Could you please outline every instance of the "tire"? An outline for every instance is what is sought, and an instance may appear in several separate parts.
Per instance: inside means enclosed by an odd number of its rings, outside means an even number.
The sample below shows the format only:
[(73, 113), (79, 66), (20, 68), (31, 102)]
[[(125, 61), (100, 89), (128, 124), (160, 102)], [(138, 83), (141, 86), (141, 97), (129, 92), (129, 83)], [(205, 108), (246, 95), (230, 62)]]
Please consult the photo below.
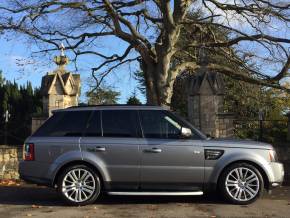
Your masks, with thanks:
[(58, 192), (64, 201), (70, 205), (75, 206), (82, 206), (94, 203), (100, 195), (101, 187), (101, 182), (99, 177), (97, 173), (86, 165), (74, 165), (76, 166), (71, 166), (65, 169), (60, 175), (58, 181)]
[(263, 191), (264, 187), (264, 183), (262, 175), (256, 167), (250, 164), (246, 163), (237, 163), (230, 166), (223, 171), (220, 177), (218, 186), (221, 193), (226, 200), (234, 204), (246, 205), (255, 202), (261, 195)]

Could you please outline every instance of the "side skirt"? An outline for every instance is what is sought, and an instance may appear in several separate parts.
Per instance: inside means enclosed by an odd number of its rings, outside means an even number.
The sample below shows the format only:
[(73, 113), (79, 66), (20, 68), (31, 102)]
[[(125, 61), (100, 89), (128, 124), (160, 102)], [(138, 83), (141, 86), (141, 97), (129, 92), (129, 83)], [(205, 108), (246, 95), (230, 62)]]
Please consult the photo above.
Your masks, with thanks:
[(139, 196), (198, 196), (203, 195), (203, 192), (201, 191), (196, 191), (194, 192), (108, 192), (109, 195), (122, 195)]

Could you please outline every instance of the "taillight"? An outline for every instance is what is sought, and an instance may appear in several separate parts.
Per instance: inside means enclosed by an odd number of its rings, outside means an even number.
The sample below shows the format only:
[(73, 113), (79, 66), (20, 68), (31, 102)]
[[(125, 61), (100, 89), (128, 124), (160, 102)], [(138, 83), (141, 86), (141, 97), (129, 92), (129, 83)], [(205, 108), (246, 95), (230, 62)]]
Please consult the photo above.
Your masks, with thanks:
[(26, 143), (28, 144), (24, 144), (23, 149), (23, 159), (26, 161), (34, 161), (35, 159), (34, 144), (32, 143)]

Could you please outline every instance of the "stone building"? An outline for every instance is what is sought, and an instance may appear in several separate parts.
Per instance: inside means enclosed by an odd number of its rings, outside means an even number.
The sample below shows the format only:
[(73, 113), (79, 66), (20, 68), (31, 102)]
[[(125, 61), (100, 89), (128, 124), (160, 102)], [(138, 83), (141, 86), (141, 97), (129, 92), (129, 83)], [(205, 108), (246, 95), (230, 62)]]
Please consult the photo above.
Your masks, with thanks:
[(34, 132), (46, 119), (52, 115), (52, 111), (58, 109), (62, 109), (67, 108), (73, 106), (77, 106), (81, 87), (80, 75), (72, 73), (66, 70), (65, 67), (69, 62), (69, 59), (64, 54), (63, 48), (62, 47), (61, 55), (54, 58), (54, 62), (56, 63), (57, 67), (55, 70), (42, 77), (41, 90), (43, 106), (43, 114), (37, 117), (32, 117), (32, 132)]
[(55, 57), (55, 63), (59, 66), (56, 70), (48, 74), (42, 78), (41, 93), (43, 97), (43, 110), (45, 115), (51, 116), (53, 110), (65, 108), (78, 105), (78, 101), (80, 90), (80, 74), (74, 74), (65, 70), (64, 65), (66, 65), (68, 61), (67, 57), (63, 56)]
[(211, 71), (207, 68), (209, 61), (209, 54), (205, 47), (199, 50), (197, 58), (197, 64), (201, 67), (195, 72), (183, 72), (176, 80), (174, 85), (173, 96), (171, 102), (173, 106), (173, 109), (183, 108), (185, 114), (184, 114), (193, 125), (207, 135), (212, 137), (219, 138), (234, 137), (234, 118), (233, 114), (227, 113), (224, 112), (224, 104), (225, 86), (223, 77), (220, 73)]

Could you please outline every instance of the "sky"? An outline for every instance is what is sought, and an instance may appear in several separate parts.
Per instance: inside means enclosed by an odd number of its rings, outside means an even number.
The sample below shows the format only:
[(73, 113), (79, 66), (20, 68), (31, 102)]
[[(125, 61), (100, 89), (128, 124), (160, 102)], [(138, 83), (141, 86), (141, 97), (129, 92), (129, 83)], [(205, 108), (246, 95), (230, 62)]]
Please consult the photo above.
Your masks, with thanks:
[[(7, 37), (0, 37), (0, 68), (6, 80), (14, 80), (20, 84), (24, 84), (30, 81), (34, 87), (40, 87), (41, 83), (41, 78), (48, 72), (52, 71), (57, 68), (53, 61), (53, 56), (60, 55), (59, 51), (54, 52), (51, 57), (44, 56), (43, 58), (31, 59), (31, 53), (38, 50), (25, 40), (18, 37), (7, 40)], [(135, 69), (129, 68), (128, 65), (120, 68), (107, 77), (105, 83), (121, 93), (118, 103), (126, 103), (127, 99), (135, 92), (138, 98), (143, 102), (145, 102), (145, 98), (138, 90), (138, 84), (132, 75), (133, 71), (139, 69), (136, 63)], [(85, 92), (89, 90), (88, 84), (94, 82), (91, 78), (91, 68), (96, 65), (95, 60), (93, 57), (86, 56), (81, 58), (78, 65), (78, 72), (81, 76), (82, 84), (82, 94), (80, 100), (82, 102), (86, 102)], [(114, 44), (111, 39), (106, 39), (102, 43), (106, 44), (106, 49), (113, 49), (117, 52), (122, 49), (122, 46)], [(74, 63), (70, 62), (66, 69), (72, 72), (76, 72)], [(66, 51), (66, 54), (69, 58), (73, 58), (72, 54)]]

